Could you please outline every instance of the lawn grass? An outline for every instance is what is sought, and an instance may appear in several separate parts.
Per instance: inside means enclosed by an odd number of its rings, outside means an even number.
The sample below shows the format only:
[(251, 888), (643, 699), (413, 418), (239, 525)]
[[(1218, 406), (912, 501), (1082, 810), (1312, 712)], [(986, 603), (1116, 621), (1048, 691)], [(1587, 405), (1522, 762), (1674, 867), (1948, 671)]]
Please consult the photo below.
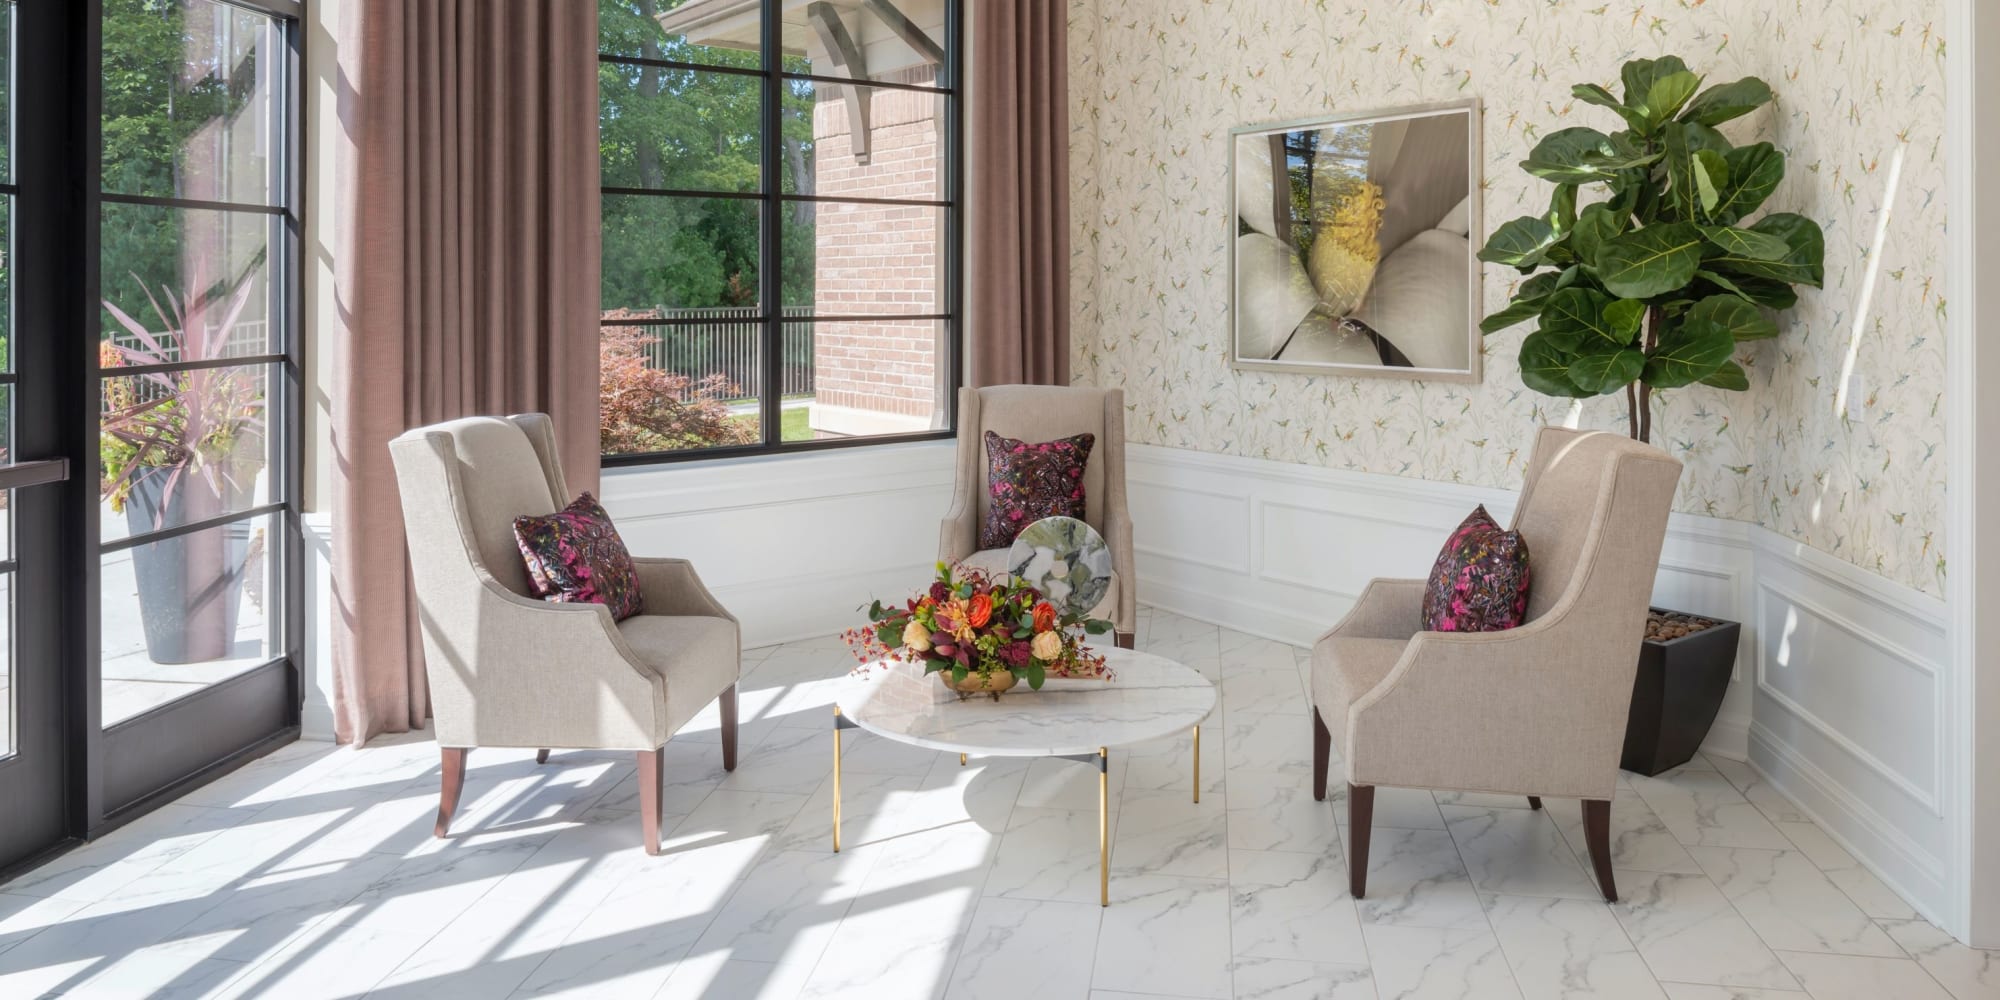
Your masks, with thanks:
[[(781, 441), (801, 441), (812, 440), (814, 436), (809, 423), (810, 410), (806, 407), (794, 407), (781, 410)], [(733, 416), (730, 420), (755, 426), (759, 418), (756, 413)]]

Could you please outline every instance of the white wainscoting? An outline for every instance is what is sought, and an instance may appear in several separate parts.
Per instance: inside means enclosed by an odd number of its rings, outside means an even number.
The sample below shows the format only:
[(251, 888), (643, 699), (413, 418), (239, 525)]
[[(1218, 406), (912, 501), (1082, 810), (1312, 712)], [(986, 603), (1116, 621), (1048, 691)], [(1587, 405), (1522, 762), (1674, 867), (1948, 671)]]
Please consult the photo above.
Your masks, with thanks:
[(760, 645), (832, 634), (864, 620), (856, 610), (871, 597), (903, 597), (928, 580), (936, 559), (940, 523), (951, 501), (954, 442), (944, 441), (854, 449), (839, 449), (776, 457), (605, 470), (601, 497), (634, 554), (690, 558), (708, 587), (742, 621), (747, 645)]
[[(1939, 682), (1947, 660), (1944, 604), (1751, 524), (1677, 513), (1671, 521), (1653, 598), (1656, 604), (1742, 622), (1742, 637), (1732, 689), (1703, 749), (1752, 763), (1879, 875), (1935, 920), (1949, 911), (1946, 750), (1950, 719)], [(1505, 523), (1518, 496), (1510, 491), (1137, 445), (1128, 450), (1128, 476), (1143, 602), (1283, 641), (1308, 644), (1343, 615), (1370, 577), (1426, 575), (1443, 536), (1478, 502)]]

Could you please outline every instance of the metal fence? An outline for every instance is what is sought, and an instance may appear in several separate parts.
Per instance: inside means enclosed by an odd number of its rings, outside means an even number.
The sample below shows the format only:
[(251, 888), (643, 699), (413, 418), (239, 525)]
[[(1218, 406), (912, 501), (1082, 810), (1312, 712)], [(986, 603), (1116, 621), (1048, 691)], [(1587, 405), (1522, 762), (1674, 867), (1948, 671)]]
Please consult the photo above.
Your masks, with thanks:
[[(237, 322), (221, 349), (215, 356), (223, 358), (253, 356), (277, 353), (280, 349), (271, 345), (267, 320)], [(155, 379), (127, 375), (124, 379), (132, 394), (131, 402), (148, 402), (174, 395), (174, 390)], [(145, 349), (143, 342), (128, 332), (115, 330), (109, 331), (105, 339), (116, 346), (127, 349)], [(156, 361), (160, 363), (205, 359), (184, 359), (168, 347)], [(113, 377), (116, 369), (107, 367), (104, 372), (107, 377)], [(108, 411), (112, 401), (107, 396), (102, 406)], [(163, 337), (159, 343), (165, 349), (167, 341)]]
[[(661, 319), (674, 321), (642, 327), (652, 340), (643, 347), (649, 367), (677, 372), (698, 380), (716, 374), (724, 375), (736, 388), (736, 396), (747, 399), (763, 396), (762, 327), (754, 307), (667, 310)], [(783, 350), (780, 393), (785, 396), (811, 395), (814, 391), (813, 323), (789, 320), (782, 325)], [(783, 312), (787, 319), (811, 315), (808, 307), (789, 307)]]

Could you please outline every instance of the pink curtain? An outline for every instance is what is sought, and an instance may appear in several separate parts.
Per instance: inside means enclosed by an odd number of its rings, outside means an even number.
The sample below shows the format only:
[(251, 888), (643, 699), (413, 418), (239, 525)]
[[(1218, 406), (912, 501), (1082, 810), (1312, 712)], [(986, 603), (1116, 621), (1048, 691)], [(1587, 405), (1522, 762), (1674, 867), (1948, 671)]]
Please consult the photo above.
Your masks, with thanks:
[(597, 4), (588, 0), (339, 0), (337, 109), (343, 136), (337, 180), (341, 224), (334, 247), (337, 318), (333, 400), (333, 638), (336, 736), (346, 743), (424, 726), (429, 706), (396, 483), (386, 443), (407, 428), (466, 415), (543, 411), (553, 415), (568, 483), (575, 489), (596, 489), (598, 465), (599, 170), (597, 144)]
[(972, 386), (1018, 383), (1066, 385), (1070, 382), (1068, 117), (1066, 4), (1056, 0), (968, 0), (965, 6), (972, 17), (971, 54), (966, 92), (968, 131), (977, 154), (967, 172), (968, 224), (975, 270), (969, 280), (968, 348), (971, 362), (969, 381)]

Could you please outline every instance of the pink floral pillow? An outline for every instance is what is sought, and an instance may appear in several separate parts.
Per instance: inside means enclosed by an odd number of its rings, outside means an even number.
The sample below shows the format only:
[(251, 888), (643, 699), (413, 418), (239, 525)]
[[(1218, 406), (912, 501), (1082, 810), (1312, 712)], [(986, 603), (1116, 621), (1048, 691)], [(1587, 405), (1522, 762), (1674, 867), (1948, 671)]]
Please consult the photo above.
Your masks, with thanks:
[(634, 562), (603, 507), (586, 491), (562, 510), (546, 516), (524, 516), (515, 518), (513, 530), (537, 596), (552, 602), (599, 603), (609, 607), (616, 621), (641, 613), (642, 597)]
[(1519, 626), (1525, 619), (1530, 583), (1529, 551), (1526, 541), (1518, 532), (1500, 529), (1482, 505), (1476, 508), (1449, 537), (1436, 561), (1427, 584), (1422, 607), (1422, 626), (1425, 631), (1484, 632), (1505, 630)]
[(1003, 437), (990, 430), (984, 436), (988, 457), (988, 485), (990, 505), (980, 530), (979, 549), (1008, 548), (1024, 527), (1046, 517), (1063, 516), (1081, 519), (1086, 515), (1084, 476), (1095, 435), (1087, 433), (1044, 443), (1028, 443)]

